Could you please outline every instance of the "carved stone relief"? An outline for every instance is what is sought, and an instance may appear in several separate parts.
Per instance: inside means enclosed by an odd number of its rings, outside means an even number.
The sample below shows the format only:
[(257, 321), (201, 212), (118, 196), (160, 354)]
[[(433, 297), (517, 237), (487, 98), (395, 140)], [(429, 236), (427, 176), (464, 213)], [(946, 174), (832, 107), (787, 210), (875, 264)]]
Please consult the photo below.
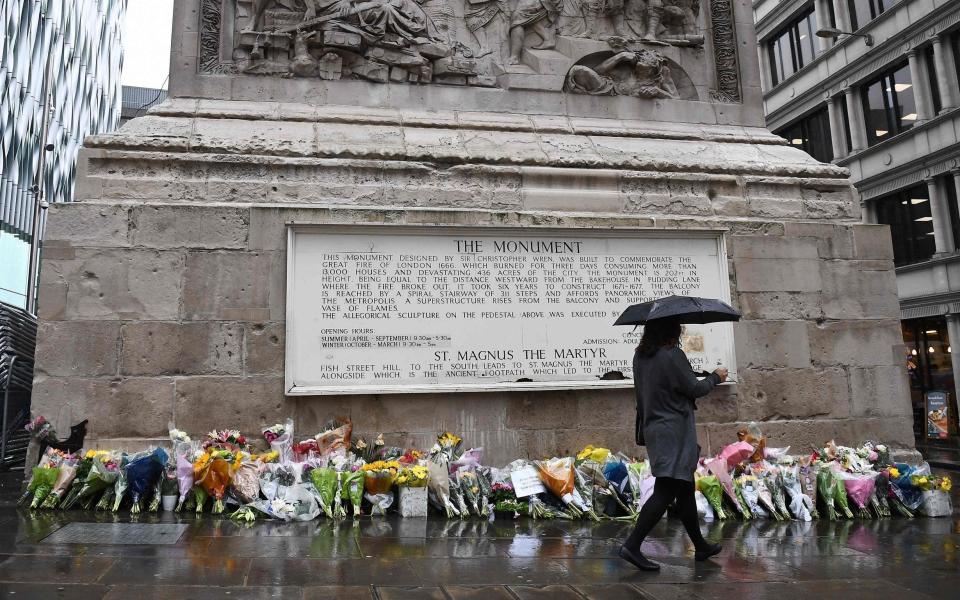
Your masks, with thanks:
[[(739, 81), (731, 0), (709, 0), (709, 15), (701, 11), (701, 0), (201, 0), (200, 72), (249, 74), (332, 80), (347, 79), (416, 84), (431, 83), (561, 91), (597, 95), (624, 95), (640, 98), (698, 98), (695, 87), (680, 94), (674, 80), (691, 80), (684, 68), (703, 63), (705, 35), (710, 35), (715, 55), (717, 88), (711, 93), (716, 101), (739, 101)], [(231, 60), (223, 60), (222, 53), (232, 48)]]

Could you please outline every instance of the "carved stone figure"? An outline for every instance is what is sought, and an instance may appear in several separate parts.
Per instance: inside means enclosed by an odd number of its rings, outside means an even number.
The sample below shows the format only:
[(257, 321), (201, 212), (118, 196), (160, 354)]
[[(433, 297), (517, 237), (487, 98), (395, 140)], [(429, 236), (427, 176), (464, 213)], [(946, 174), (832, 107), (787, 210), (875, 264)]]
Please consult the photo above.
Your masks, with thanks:
[(645, 40), (668, 40), (673, 42), (703, 43), (703, 36), (697, 31), (697, 20), (700, 8), (700, 0), (637, 0), (646, 7), (646, 26), (642, 36)]
[(495, 52), (502, 40), (491, 40), (487, 30), (498, 21), (505, 22), (508, 11), (504, 0), (466, 0), (465, 24), (467, 29), (474, 37), (478, 45), (475, 57), (480, 58)]
[(678, 92), (665, 59), (659, 52), (642, 49), (635, 51), (621, 51), (593, 67), (582, 64), (573, 65), (567, 76), (567, 90), (571, 92), (594, 95), (623, 95), (649, 99), (658, 98), (679, 98)]
[(554, 25), (559, 15), (559, 0), (518, 0), (517, 5), (512, 14), (510, 22), (510, 64), (519, 64), (525, 36), (528, 30), (534, 32), (541, 38), (541, 42), (532, 48), (537, 49), (553, 49), (556, 45), (556, 34)]
[(620, 37), (627, 38), (631, 37), (627, 27), (624, 11), (624, 0), (583, 0), (583, 13), (586, 24), (586, 36), (595, 39), (607, 39), (608, 35), (603, 35), (600, 29), (600, 20), (608, 20), (612, 23), (615, 34)]
[(290, 65), (290, 72), (297, 76), (305, 77), (317, 75), (318, 70), (318, 61), (310, 54), (308, 46), (308, 40), (316, 35), (317, 31), (301, 31), (296, 33), (294, 49), (294, 57)]

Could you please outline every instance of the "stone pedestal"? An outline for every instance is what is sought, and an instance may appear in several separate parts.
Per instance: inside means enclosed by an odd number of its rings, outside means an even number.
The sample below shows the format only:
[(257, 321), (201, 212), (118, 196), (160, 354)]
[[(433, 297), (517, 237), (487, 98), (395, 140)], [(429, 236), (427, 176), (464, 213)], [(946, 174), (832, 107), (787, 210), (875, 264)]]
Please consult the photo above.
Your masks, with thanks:
[[(561, 230), (581, 234), (612, 230), (677, 236), (707, 230), (723, 240), (731, 301), (745, 316), (733, 329), (738, 383), (720, 387), (698, 404), (698, 435), (705, 454), (734, 441), (738, 423), (759, 420), (770, 446), (815, 447), (832, 438), (851, 445), (869, 438), (911, 448), (913, 439), (889, 229), (861, 223), (845, 169), (818, 162), (764, 129), (749, 2), (706, 1), (691, 22), (695, 31), (681, 40), (682, 19), (659, 29), (660, 41), (604, 41), (599, 56), (573, 54), (595, 42), (565, 42), (562, 30), (555, 51), (594, 73), (572, 88), (527, 91), (500, 80), (526, 68), (526, 76), (555, 78), (559, 57), (524, 46), (522, 66), (490, 70), (498, 86), (364, 80), (354, 59), (316, 43), (320, 36), (255, 49), (239, 31), (247, 20), (247, 1), (232, 16), (209, 12), (221, 2), (177, 1), (171, 99), (113, 134), (88, 138), (81, 156), (75, 203), (51, 206), (42, 266), (39, 337), (33, 411), (53, 419), (58, 427), (88, 417), (88, 439), (93, 445), (131, 447), (165, 439), (168, 421), (195, 435), (226, 426), (251, 433), (293, 415), (296, 431), (309, 436), (333, 415), (353, 418), (356, 434), (385, 433), (388, 444), (428, 448), (442, 430), (458, 432), (470, 446), (484, 446), (486, 463), (573, 453), (590, 443), (634, 453), (634, 398), (630, 387), (443, 393), (288, 396), (284, 387), (288, 225), (378, 225)], [(339, 81), (326, 65), (314, 76), (270, 74), (277, 65), (295, 64), (302, 74), (311, 72), (309, 55), (341, 57)], [(435, 66), (444, 45), (422, 42), (418, 54)], [(628, 48), (627, 71), (601, 62)], [(589, 82), (612, 85), (617, 94), (586, 93)], [(264, 27), (284, 28), (276, 12), (268, 11)]]

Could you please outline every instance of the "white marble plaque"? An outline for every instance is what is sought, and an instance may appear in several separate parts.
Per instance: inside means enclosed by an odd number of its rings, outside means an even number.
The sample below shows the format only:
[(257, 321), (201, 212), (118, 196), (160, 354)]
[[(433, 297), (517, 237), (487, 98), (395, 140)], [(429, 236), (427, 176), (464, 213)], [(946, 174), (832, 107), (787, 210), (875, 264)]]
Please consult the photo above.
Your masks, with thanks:
[[(611, 325), (628, 305), (672, 294), (730, 299), (722, 234), (717, 232), (677, 231), (518, 229), (475, 229), (430, 227), (292, 226), (289, 231), (286, 360), (286, 390), (293, 395), (628, 387), (630, 380), (610, 379), (620, 373), (630, 379), (633, 352), (642, 330)], [(710, 371), (718, 365), (727, 366), (736, 381), (731, 324), (687, 325), (683, 342), (694, 369)]]

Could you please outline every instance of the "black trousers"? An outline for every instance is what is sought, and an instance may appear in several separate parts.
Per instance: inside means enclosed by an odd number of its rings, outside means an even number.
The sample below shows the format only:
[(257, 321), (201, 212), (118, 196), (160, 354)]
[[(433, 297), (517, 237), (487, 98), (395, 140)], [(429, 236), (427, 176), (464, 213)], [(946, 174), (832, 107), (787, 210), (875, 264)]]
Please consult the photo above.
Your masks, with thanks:
[(664, 515), (670, 503), (676, 501), (676, 509), (689, 537), (697, 549), (702, 549), (708, 546), (699, 528), (699, 519), (697, 514), (694, 483), (689, 481), (663, 477), (656, 478), (654, 492), (641, 509), (635, 526), (624, 545), (633, 552), (639, 552), (643, 541), (649, 533)]

